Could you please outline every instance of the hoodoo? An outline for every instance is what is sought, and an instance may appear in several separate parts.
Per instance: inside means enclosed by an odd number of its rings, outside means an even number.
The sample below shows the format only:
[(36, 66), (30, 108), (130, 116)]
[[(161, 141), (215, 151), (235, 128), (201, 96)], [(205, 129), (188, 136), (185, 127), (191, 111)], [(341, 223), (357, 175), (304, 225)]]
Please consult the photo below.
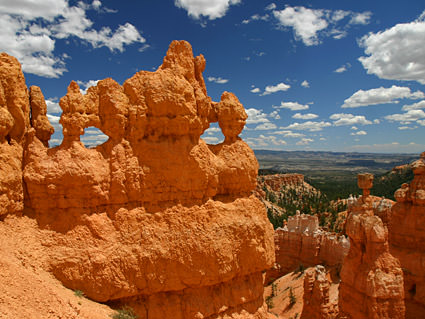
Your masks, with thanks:
[[(40, 89), (32, 88), (29, 95), (18, 61), (3, 53), (0, 60), (0, 191), (0, 218), (5, 219), (7, 215), (23, 213), (35, 219), (45, 236), (40, 236), (44, 267), (68, 288), (81, 291), (92, 300), (117, 305), (131, 305), (140, 318), (219, 318), (224, 317), (267, 318), (264, 304), (262, 272), (274, 264), (273, 230), (262, 204), (252, 193), (256, 185), (258, 164), (253, 152), (238, 136), (244, 127), (247, 116), (241, 103), (233, 93), (224, 92), (219, 102), (213, 102), (207, 94), (202, 74), (206, 64), (203, 56), (194, 57), (189, 42), (173, 41), (162, 64), (155, 72), (140, 71), (121, 85), (111, 79), (101, 80), (83, 96), (76, 82), (71, 82), (67, 94), (59, 101), (63, 111), (60, 121), (63, 127), (63, 142), (59, 147), (47, 148), (52, 129), (47, 119), (44, 99)], [(96, 127), (110, 138), (95, 148), (86, 148), (79, 140), (87, 127)], [(207, 145), (200, 137), (212, 122), (218, 122), (226, 141), (217, 145)]]

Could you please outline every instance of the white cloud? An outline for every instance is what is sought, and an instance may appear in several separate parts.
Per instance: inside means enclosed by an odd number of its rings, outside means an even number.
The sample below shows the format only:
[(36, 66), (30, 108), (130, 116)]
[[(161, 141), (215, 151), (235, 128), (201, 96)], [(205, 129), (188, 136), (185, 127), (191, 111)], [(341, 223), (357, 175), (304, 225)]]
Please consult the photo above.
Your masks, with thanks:
[(419, 128), (416, 126), (411, 127), (407, 126), (401, 126), (397, 128), (400, 130), (413, 130)]
[(326, 141), (327, 139), (323, 137), (322, 137), (318, 140), (322, 141)]
[(386, 88), (382, 87), (374, 89), (366, 90), (359, 90), (350, 97), (344, 101), (344, 104), (340, 107), (345, 108), (352, 108), (356, 107), (374, 105), (392, 103), (398, 103), (398, 100), (407, 98), (410, 99), (419, 99), (425, 97), (424, 93), (420, 91), (412, 92), (410, 88), (406, 87), (401, 87), (394, 85), (390, 88)]
[(336, 126), (353, 125), (368, 125), (372, 124), (372, 122), (366, 119), (365, 116), (361, 115), (357, 115), (341, 113), (336, 113), (338, 114), (331, 114), (330, 119), (334, 120), (333, 124)]
[(300, 119), (305, 120), (314, 119), (318, 117), (318, 115), (317, 114), (309, 113), (304, 114), (298, 113), (295, 114), (291, 117), (295, 119)]
[(338, 68), (333, 72), (338, 73), (342, 73), (347, 71), (349, 67), (350, 69), (351, 65), (350, 63), (347, 63)]
[(265, 10), (269, 10), (267, 11), (274, 10), (276, 8), (276, 4), (274, 3), (270, 3), (269, 5), (265, 7)]
[(265, 91), (260, 95), (267, 95), (273, 93), (275, 93), (279, 91), (287, 91), (291, 86), (287, 84), (283, 83), (277, 83), (279, 84), (275, 85), (266, 86)]
[(316, 10), (303, 7), (293, 7), (287, 6), (284, 10), (278, 11), (273, 11), (274, 16), (276, 17), (281, 25), (285, 27), (293, 27), (296, 39), (302, 40), (305, 45), (308, 46), (317, 45), (319, 41), (317, 33), (321, 30), (327, 28), (328, 24), (324, 16), (324, 10)]
[(304, 105), (297, 102), (283, 102), (282, 100), (281, 105), (277, 106), (273, 106), (273, 108), (281, 109), (284, 108), (290, 109), (292, 111), (296, 111), (305, 110), (309, 109), (309, 105), (307, 104)]
[(301, 140), (296, 143), (296, 145), (307, 145), (315, 141), (313, 140), (315, 139), (307, 138), (302, 138)]
[(359, 13), (353, 13), (353, 14), (349, 23), (352, 24), (357, 24), (366, 25), (370, 23), (370, 21), (372, 14), (370, 11), (365, 11), (367, 12)]
[(425, 109), (425, 100), (423, 100), (416, 103), (409, 105), (404, 105), (402, 108), (403, 111), (407, 111), (417, 109)]
[(378, 119), (374, 119), (373, 122), (375, 124), (380, 124), (380, 120)]
[(351, 130), (357, 130), (359, 129), (355, 126), (353, 126), (352, 125)]
[(310, 86), (309, 82), (306, 80), (304, 80), (301, 84), (301, 86), (305, 88), (309, 88)]
[(60, 118), (60, 116), (56, 116), (49, 114), (47, 114), (48, 119), (50, 123), (54, 128), (55, 132), (61, 132), (62, 130), (62, 126), (59, 122)]
[(425, 84), (425, 52), (424, 48), (425, 30), (425, 22), (423, 16), (418, 19), (409, 23), (398, 24), (393, 27), (377, 33), (370, 33), (360, 39), (359, 45), (364, 48), (366, 56), (360, 57), (359, 60), (367, 71), (368, 74), (374, 74), (380, 78), (395, 80), (408, 80), (417, 81), (422, 84)]
[(278, 127), (274, 124), (269, 122), (265, 123), (263, 123), (257, 126), (256, 126), (254, 130), (272, 130), (277, 128)]
[(277, 131), (269, 133), (269, 134), (278, 135), (283, 135), (285, 137), (296, 138), (300, 138), (305, 136), (305, 134), (300, 133), (296, 133), (289, 130), (285, 130), (281, 131)]
[[(284, 10), (277, 10), (273, 11), (274, 17), (277, 19), (280, 26), (285, 28), (290, 27), (294, 30), (295, 39), (301, 41), (307, 46), (318, 45), (320, 42), (319, 36), (331, 36), (335, 39), (341, 39), (347, 35), (347, 29), (354, 24), (368, 24), (370, 20), (371, 14), (370, 12), (357, 13), (352, 11), (336, 10), (336, 11), (321, 9), (312, 9), (301, 6), (292, 7), (287, 5)], [(351, 17), (350, 21), (343, 26), (343, 30), (340, 29), (341, 26), (336, 26), (347, 16)], [(329, 32), (327, 30), (330, 25), (332, 28)]]
[(211, 135), (213, 135), (218, 132), (221, 132), (221, 129), (218, 127), (211, 127), (204, 131), (204, 134)]
[(397, 153), (403, 152), (410, 153), (422, 153), (425, 148), (425, 144), (419, 144), (413, 143), (405, 144), (401, 144), (397, 142), (391, 142), (393, 143), (381, 144), (357, 145), (351, 146), (346, 148), (346, 151), (369, 152), (383, 153), (381, 152)]
[(100, 130), (94, 128), (91, 130), (85, 130), (85, 134), (80, 137), (81, 142), (87, 147), (92, 147), (103, 143), (108, 140), (109, 137), (100, 131)]
[(250, 146), (254, 148), (261, 147), (279, 146), (286, 145), (286, 141), (279, 139), (275, 136), (269, 136), (259, 135), (259, 137), (254, 138), (256, 137), (246, 138), (244, 139)]
[(210, 82), (213, 82), (219, 84), (224, 84), (228, 82), (230, 80), (219, 77), (213, 77), (211, 76), (206, 79)]
[(366, 135), (367, 135), (367, 132), (362, 130), (360, 131), (354, 132), (349, 135), (355, 136)]
[(269, 114), (269, 118), (270, 117), (277, 120), (280, 119), (279, 111), (277, 110), (274, 111)]
[(250, 90), (250, 92), (255, 93), (260, 93), (261, 90), (258, 88), (254, 88)]
[(263, 15), (255, 14), (249, 18), (242, 21), (242, 24), (247, 24), (253, 21), (258, 21), (260, 20), (265, 21), (269, 20), (270, 16), (267, 14)]
[(331, 123), (323, 121), (320, 122), (308, 121), (307, 122), (299, 123), (296, 122), (286, 127), (283, 127), (283, 129), (296, 130), (305, 130), (313, 132), (316, 131), (321, 131), (323, 128), (331, 126)]
[(425, 126), (425, 120), (417, 120), (417, 123), (421, 125), (421, 126)]
[(51, 114), (54, 113), (61, 113), (62, 111), (62, 110), (57, 102), (52, 99), (47, 99), (46, 101), (47, 109), (47, 113)]
[(246, 124), (269, 123), (267, 122), (271, 122), (267, 119), (267, 114), (263, 113), (263, 111), (262, 110), (258, 110), (254, 108), (248, 108), (250, 109), (246, 109), (246, 114), (247, 112), (248, 117), (246, 121)]
[(425, 118), (425, 113), (423, 110), (419, 109), (412, 109), (414, 110), (409, 110), (408, 112), (401, 114), (394, 114), (385, 116), (385, 119), (392, 121), (396, 121), (404, 123), (414, 122), (415, 121)]
[(219, 142), (219, 138), (215, 137), (207, 136), (209, 137), (202, 137), (202, 139), (206, 142), (210, 144), (218, 143)]
[(177, 7), (185, 9), (192, 18), (199, 19), (201, 18), (201, 16), (207, 17), (211, 20), (223, 17), (226, 13), (229, 7), (233, 5), (237, 4), (241, 2), (241, 0), (175, 0), (175, 4)]
[(87, 93), (88, 88), (93, 87), (91, 86), (96, 86), (97, 84), (100, 80), (90, 80), (85, 82), (83, 81), (77, 80), (76, 82), (80, 87), (80, 91), (83, 95)]
[(68, 56), (64, 54), (55, 53), (56, 40), (74, 37), (84, 43), (88, 43), (95, 48), (104, 46), (113, 51), (124, 51), (124, 46), (134, 43), (144, 43), (145, 39), (140, 34), (138, 30), (131, 24), (127, 23), (118, 27), (114, 32), (108, 27), (104, 27), (97, 31), (93, 26), (93, 22), (86, 16), (86, 11), (99, 9), (96, 0), (92, 6), (79, 1), (76, 6), (69, 6), (68, 1), (58, 0), (34, 1), (30, 0), (10, 1), (5, 1), (0, 2), (0, 43), (2, 43), (2, 50), (18, 59), (22, 65), (24, 72), (46, 77), (56, 78), (66, 72), (65, 61)]

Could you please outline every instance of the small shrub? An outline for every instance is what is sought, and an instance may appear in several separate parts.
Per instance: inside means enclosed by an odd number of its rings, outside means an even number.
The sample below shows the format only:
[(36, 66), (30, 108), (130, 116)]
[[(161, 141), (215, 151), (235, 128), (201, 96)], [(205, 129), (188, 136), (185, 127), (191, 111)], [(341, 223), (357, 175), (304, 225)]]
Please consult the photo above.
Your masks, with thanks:
[(267, 296), (265, 301), (268, 307), (268, 309), (272, 309), (274, 307), (273, 298), (271, 295), (269, 296)]
[(74, 290), (74, 295), (81, 298), (85, 296), (83, 291), (79, 290)]
[(271, 288), (272, 289), (271, 296), (274, 297), (277, 295), (277, 285), (276, 283), (272, 283)]
[(296, 298), (293, 292), (293, 288), (291, 287), (290, 286), (289, 293), (290, 305), (294, 305), (296, 302)]
[(135, 319), (139, 317), (134, 313), (134, 311), (131, 307), (127, 306), (125, 306), (121, 309), (115, 311), (118, 311), (111, 317), (114, 319)]

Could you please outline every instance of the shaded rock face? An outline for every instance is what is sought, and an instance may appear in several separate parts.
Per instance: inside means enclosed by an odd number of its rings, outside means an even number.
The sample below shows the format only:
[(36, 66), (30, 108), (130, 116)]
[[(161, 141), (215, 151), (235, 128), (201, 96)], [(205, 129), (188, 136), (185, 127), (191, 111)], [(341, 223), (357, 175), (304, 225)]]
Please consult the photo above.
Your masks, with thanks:
[(311, 268), (306, 271), (304, 279), (303, 311), (302, 312), (301, 319), (332, 319), (337, 318), (338, 312), (338, 307), (337, 300), (331, 301), (329, 292), (330, 288), (330, 279), (324, 267), (318, 264), (315, 268)]
[[(16, 162), (0, 168), (7, 171), (0, 181), (3, 214), (22, 211), (25, 193), (25, 211), (36, 219), (40, 227), (54, 234), (45, 238), (43, 244), (49, 255), (49, 270), (68, 288), (80, 290), (95, 301), (131, 304), (142, 318), (213, 318), (225, 316), (265, 317), (261, 272), (274, 263), (273, 230), (262, 203), (250, 193), (255, 189), (258, 166), (254, 153), (238, 136), (244, 127), (247, 116), (242, 105), (232, 93), (224, 92), (220, 102), (212, 102), (207, 94), (202, 74), (206, 64), (203, 56), (193, 57), (191, 45), (183, 41), (173, 41), (161, 66), (156, 72), (140, 71), (121, 85), (111, 79), (101, 80), (83, 96), (77, 84), (71, 81), (67, 93), (60, 101), (64, 139), (60, 146), (52, 149), (47, 148), (52, 129), (45, 116), (46, 110), (41, 90), (33, 87), (29, 96), (19, 65), (15, 59), (2, 55), (2, 63), (14, 65), (13, 73), (1, 67), (0, 116), (0, 143)], [(97, 127), (110, 138), (106, 143), (88, 150), (79, 140), (85, 129), (92, 126)], [(226, 140), (220, 145), (207, 145), (200, 137), (212, 122), (218, 122)], [(16, 183), (15, 192), (3, 193), (12, 183)], [(5, 177), (10, 170), (16, 178)], [(29, 105), (33, 108), (30, 120)]]
[(400, 263), (397, 259), (390, 254), (388, 242), (388, 229), (384, 225), (381, 219), (373, 214), (373, 198), (368, 194), (372, 184), (370, 176), (359, 178), (359, 186), (363, 188), (363, 195), (349, 209), (349, 213), (346, 223), (346, 232), (350, 240), (350, 250), (344, 260), (341, 272), (341, 282), (339, 288), (339, 307), (342, 318), (369, 319), (392, 319), (405, 317), (404, 291), (403, 284), (403, 274)]
[(389, 241), (391, 253), (399, 259), (403, 268), (405, 293), (406, 311), (406, 318), (420, 318), (424, 316), (425, 312), (425, 204), (425, 151), (419, 160), (411, 164), (414, 174), (414, 180), (409, 184), (403, 184), (402, 187), (395, 192), (396, 203), (392, 209), (389, 237)]
[(282, 228), (276, 229), (274, 235), (276, 254), (276, 263), (279, 271), (279, 275), (285, 274), (295, 269), (302, 264), (304, 266), (311, 266), (321, 264), (325, 264), (331, 267), (340, 266), (350, 247), (349, 242), (345, 236), (339, 236), (334, 233), (326, 232), (320, 229), (317, 216), (301, 214), (298, 213), (294, 216), (289, 217), (287, 225)]

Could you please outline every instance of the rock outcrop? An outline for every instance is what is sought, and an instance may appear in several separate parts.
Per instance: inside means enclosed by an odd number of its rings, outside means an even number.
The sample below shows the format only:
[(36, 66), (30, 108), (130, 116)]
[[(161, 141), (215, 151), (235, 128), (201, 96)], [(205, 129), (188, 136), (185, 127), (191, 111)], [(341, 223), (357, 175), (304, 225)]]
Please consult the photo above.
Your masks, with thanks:
[(338, 236), (337, 234), (323, 231), (319, 226), (317, 216), (301, 214), (298, 213), (294, 216), (290, 216), (286, 225), (282, 228), (276, 229), (274, 237), (276, 253), (276, 263), (278, 267), (280, 276), (294, 270), (301, 265), (306, 266), (312, 266), (320, 264), (325, 264), (330, 267), (341, 265), (343, 260), (349, 249), (349, 243), (345, 236)]
[(363, 319), (402, 319), (405, 315), (403, 280), (403, 273), (399, 261), (389, 253), (388, 230), (379, 217), (374, 215), (371, 196), (369, 191), (372, 186), (373, 176), (369, 174), (359, 174), (358, 186), (363, 189), (363, 194), (349, 209), (349, 213), (346, 223), (346, 232), (350, 240), (350, 250), (344, 260), (341, 272), (341, 280), (339, 292), (339, 308), (342, 318)]
[(304, 280), (303, 310), (302, 312), (301, 319), (335, 319), (338, 315), (338, 305), (337, 300), (331, 300), (329, 291), (331, 285), (329, 275), (326, 271), (325, 267), (318, 265), (317, 266), (306, 270)]
[(425, 151), (419, 160), (411, 164), (414, 174), (414, 180), (409, 184), (404, 184), (395, 193), (396, 203), (392, 209), (389, 237), (390, 250), (393, 255), (399, 259), (403, 268), (404, 280), (406, 311), (406, 318), (410, 319), (417, 318), (423, 318), (425, 315), (425, 211)]
[(304, 176), (301, 174), (276, 174), (272, 175), (268, 175), (260, 176), (259, 179), (260, 184), (267, 186), (273, 191), (277, 192), (281, 190), (282, 186), (286, 185), (299, 186), (303, 185), (304, 183)]
[[(0, 182), (2, 215), (22, 211), (25, 193), (25, 212), (36, 219), (42, 230), (50, 232), (42, 242), (49, 257), (48, 269), (68, 288), (83, 291), (90, 299), (107, 303), (131, 305), (141, 318), (217, 318), (225, 316), (265, 318), (262, 272), (274, 263), (273, 231), (261, 202), (250, 193), (255, 189), (258, 166), (254, 153), (238, 136), (244, 127), (247, 116), (241, 103), (232, 93), (224, 92), (220, 102), (212, 102), (208, 96), (202, 74), (206, 64), (203, 56), (193, 57), (191, 45), (183, 41), (173, 41), (162, 64), (156, 72), (140, 71), (121, 85), (111, 79), (101, 80), (83, 96), (76, 82), (71, 82), (67, 94), (59, 101), (63, 111), (60, 121), (63, 127), (63, 143), (55, 148), (47, 148), (52, 129), (45, 117), (46, 111), (44, 99), (39, 88), (32, 88), (30, 97), (18, 64), (13, 58), (2, 54), (2, 63), (15, 65), (10, 72), (1, 67), (0, 116), (0, 132), (1, 146), (12, 160), (9, 166), (1, 165), (2, 173)], [(95, 148), (87, 149), (79, 140), (85, 129), (94, 126), (110, 138)], [(207, 145), (200, 137), (212, 122), (218, 122), (226, 140), (218, 145)], [(34, 110), (30, 119), (29, 104)]]

